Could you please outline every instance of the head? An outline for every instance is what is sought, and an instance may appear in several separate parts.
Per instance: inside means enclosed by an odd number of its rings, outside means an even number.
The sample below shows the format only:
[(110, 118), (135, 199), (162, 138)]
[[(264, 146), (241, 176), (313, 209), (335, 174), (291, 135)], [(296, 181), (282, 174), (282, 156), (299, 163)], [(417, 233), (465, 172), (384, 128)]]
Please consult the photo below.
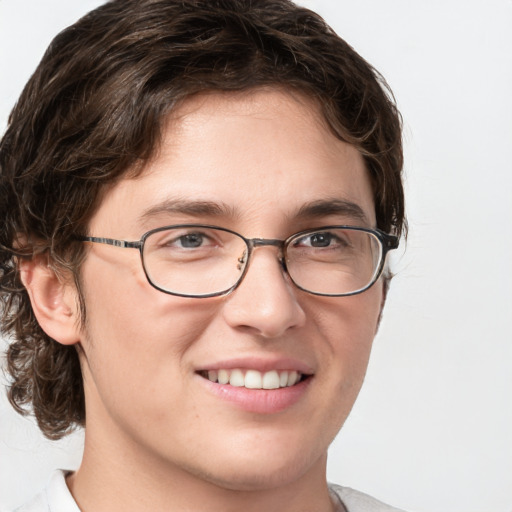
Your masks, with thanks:
[[(286, 0), (189, 0), (114, 0), (90, 13), (55, 38), (14, 108), (0, 146), (0, 279), (2, 303), (2, 331), (9, 341), (8, 369), (11, 379), (9, 398), (17, 410), (32, 409), (44, 434), (53, 440), (86, 423), (84, 376), (98, 383), (98, 389), (89, 389), (90, 402), (108, 404), (108, 397), (95, 401), (94, 394), (119, 383), (96, 368), (100, 361), (114, 361), (121, 344), (113, 343), (106, 353), (97, 347), (109, 345), (103, 327), (112, 326), (111, 338), (130, 336), (119, 324), (102, 315), (126, 284), (102, 295), (119, 255), (113, 247), (92, 247), (78, 239), (85, 235), (136, 240), (145, 232), (134, 228), (135, 218), (162, 198), (160, 190), (185, 199), (217, 197), (238, 215), (222, 212), (217, 223), (249, 237), (282, 239), (311, 225), (280, 221), (305, 202), (317, 200), (308, 190), (328, 197), (330, 189), (345, 188), (363, 204), (369, 227), (400, 236), (404, 227), (401, 132), (400, 119), (383, 78), (315, 14)], [(349, 329), (353, 338), (363, 337), (365, 349), (353, 358), (359, 374), (336, 421), (341, 425), (357, 394), (385, 294), (386, 282), (383, 278), (369, 291), (354, 297), (333, 298), (306, 296), (287, 281), (280, 293), (293, 298), (277, 324), (241, 319), (251, 302), (242, 285), (230, 296), (199, 299), (168, 296), (136, 280), (142, 307), (135, 308), (157, 329), (151, 334), (156, 340), (173, 331), (176, 359), (204, 363), (203, 373), (216, 348), (228, 355), (218, 339), (224, 328), (249, 338), (279, 338), (287, 355), (295, 350), (284, 331), (309, 329), (308, 338), (346, 307), (340, 327)], [(43, 287), (42, 295), (64, 297), (67, 311), (39, 308), (31, 282), (45, 272), (54, 285)], [(293, 161), (297, 176), (289, 174), (298, 138), (310, 168)], [(336, 160), (351, 170), (338, 182), (332, 171)], [(71, 318), (64, 328), (53, 328), (49, 316)], [(129, 264), (124, 273), (123, 284), (141, 270)], [(296, 200), (282, 205), (286, 185)], [(240, 165), (251, 154), (255, 163), (264, 154), (261, 165)], [(227, 137), (246, 132), (237, 143), (225, 144)], [(148, 365), (165, 356), (158, 347)], [(148, 391), (162, 383), (147, 377)], [(210, 212), (202, 213), (201, 222), (211, 224)], [(258, 256), (251, 265), (258, 267), (267, 256)], [(158, 417), (157, 402), (146, 413)], [(136, 305), (120, 301), (124, 312)], [(304, 360), (315, 351), (304, 348)], [(326, 395), (335, 397), (335, 383)], [(275, 131), (271, 140), (267, 135), (271, 125)], [(203, 164), (218, 159), (211, 169)], [(337, 356), (332, 346), (325, 355)], [(353, 349), (347, 345), (344, 354), (349, 356)], [(257, 279), (249, 271), (245, 280)], [(317, 319), (307, 327), (309, 316)]]

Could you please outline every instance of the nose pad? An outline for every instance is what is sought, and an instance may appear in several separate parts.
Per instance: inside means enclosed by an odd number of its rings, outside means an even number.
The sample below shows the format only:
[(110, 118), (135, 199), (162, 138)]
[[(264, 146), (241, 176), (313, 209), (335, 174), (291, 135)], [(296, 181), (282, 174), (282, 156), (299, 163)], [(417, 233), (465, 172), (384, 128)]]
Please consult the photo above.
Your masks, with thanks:
[(247, 261), (247, 256), (248, 252), (247, 249), (244, 249), (242, 256), (239, 257), (237, 261), (238, 261), (237, 268), (241, 272), (244, 268)]
[[(237, 260), (237, 269), (241, 272), (245, 271), (246, 273), (249, 269), (245, 269), (246, 264), (248, 264), (248, 258), (249, 254), (247, 249), (244, 249), (242, 254)], [(283, 249), (280, 248), (277, 259), (282, 269), (283, 273), (289, 277), (286, 261), (283, 253)], [(271, 245), (269, 244), (256, 244), (252, 249), (254, 252), (254, 247), (262, 247), (265, 245)]]
[(278, 260), (281, 266), (284, 273), (285, 275), (289, 277), (288, 269), (287, 266), (286, 261), (283, 254), (281, 252), (278, 258)]
[(224, 309), (224, 318), (231, 327), (251, 331), (265, 338), (273, 338), (281, 335), (289, 329), (303, 324), (305, 320), (305, 314), (297, 299), (294, 286), (287, 275), (285, 262), (281, 254), (277, 259), (277, 266), (274, 252), (270, 247), (265, 250), (251, 255), (248, 268), (244, 268), (247, 263), (248, 254), (246, 250), (238, 259), (239, 268), (245, 273), (242, 281), (234, 292), (226, 298)]

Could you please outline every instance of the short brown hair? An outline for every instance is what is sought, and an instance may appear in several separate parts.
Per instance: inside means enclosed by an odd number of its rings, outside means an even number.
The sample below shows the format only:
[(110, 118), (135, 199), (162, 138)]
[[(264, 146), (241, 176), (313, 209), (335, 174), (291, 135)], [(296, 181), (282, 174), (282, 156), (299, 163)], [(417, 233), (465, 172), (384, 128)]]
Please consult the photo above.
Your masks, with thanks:
[(378, 228), (399, 235), (404, 228), (404, 204), (401, 177), (402, 163), (401, 122), (390, 91), (382, 77), (316, 14), (287, 0), (113, 0), (93, 11), (55, 37), (10, 116), (8, 128), (0, 144), (0, 291), (2, 314), (2, 333), (10, 339), (7, 360), (10, 377), (9, 400), (19, 412), (31, 407), (45, 436), (55, 439), (86, 421), (82, 379), (76, 349), (58, 344), (39, 327), (18, 273), (18, 259), (45, 253), (54, 266), (70, 271), (78, 285), (83, 248), (74, 241), (77, 234), (84, 234), (104, 189), (129, 173), (134, 176), (151, 155), (159, 140), (161, 119), (180, 102), (194, 94), (208, 90), (235, 91), (274, 85), (303, 92), (316, 101), (332, 131), (341, 139), (355, 146), (363, 155), (372, 180)]

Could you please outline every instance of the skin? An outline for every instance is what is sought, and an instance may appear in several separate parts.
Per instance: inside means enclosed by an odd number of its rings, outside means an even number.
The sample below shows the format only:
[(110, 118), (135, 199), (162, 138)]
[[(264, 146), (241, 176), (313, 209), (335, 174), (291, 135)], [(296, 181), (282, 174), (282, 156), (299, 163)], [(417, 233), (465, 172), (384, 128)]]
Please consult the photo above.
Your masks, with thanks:
[[(205, 511), (264, 510), (271, 511), (332, 511), (325, 475), (327, 448), (347, 417), (362, 384), (383, 300), (382, 281), (358, 296), (332, 298), (313, 296), (297, 289), (282, 271), (275, 246), (257, 248), (243, 283), (229, 296), (195, 300), (165, 294), (150, 286), (143, 273), (138, 251), (91, 243), (81, 272), (88, 320), (83, 328), (79, 327), (75, 290), (37, 262), (25, 263), (22, 273), (41, 326), (59, 342), (78, 345), (85, 383), (87, 417), (85, 451), (82, 466), (67, 482), (82, 511), (200, 510)], [(348, 224), (375, 228), (376, 222), (370, 181), (361, 155), (352, 147), (335, 138), (322, 121), (314, 103), (302, 96), (276, 89), (261, 89), (240, 94), (207, 93), (188, 100), (168, 119), (159, 151), (137, 179), (124, 179), (108, 192), (90, 223), (90, 235), (137, 241), (143, 233), (155, 227), (188, 222), (213, 224), (235, 230), (245, 236), (283, 239), (303, 229), (331, 224)], [(250, 413), (211, 393), (197, 371), (212, 364), (240, 357), (261, 361), (288, 357), (306, 366), (313, 375), (306, 390), (295, 404), (275, 414)], [(176, 199), (221, 203), (227, 208), (217, 214), (162, 211), (140, 218), (148, 208)], [(336, 211), (298, 218), (299, 208), (313, 201), (334, 199), (352, 202), (360, 208), (362, 216)]]

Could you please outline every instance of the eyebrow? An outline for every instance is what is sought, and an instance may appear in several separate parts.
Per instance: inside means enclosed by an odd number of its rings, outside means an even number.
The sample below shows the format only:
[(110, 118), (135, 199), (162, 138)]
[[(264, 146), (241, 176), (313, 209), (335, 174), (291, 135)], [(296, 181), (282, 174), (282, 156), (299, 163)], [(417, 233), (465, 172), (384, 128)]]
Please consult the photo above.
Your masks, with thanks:
[[(219, 218), (222, 217), (240, 217), (237, 213), (236, 209), (222, 202), (208, 201), (193, 201), (176, 198), (169, 198), (144, 210), (138, 219), (143, 222), (161, 214), (180, 214), (195, 217), (199, 217), (210, 216)], [(293, 218), (304, 220), (323, 217), (331, 215), (341, 215), (363, 223), (367, 225), (369, 221), (363, 209), (357, 204), (348, 200), (338, 199), (323, 199), (309, 202), (301, 206), (295, 215), (290, 216)]]
[(148, 208), (140, 215), (139, 220), (143, 222), (160, 214), (170, 214), (175, 213), (193, 216), (211, 216), (215, 217), (230, 216), (235, 216), (234, 209), (222, 202), (204, 201), (194, 201), (171, 198)]
[(323, 217), (331, 215), (340, 215), (348, 217), (366, 224), (368, 224), (369, 220), (364, 211), (358, 204), (347, 200), (337, 199), (328, 199), (326, 200), (318, 200), (307, 203), (300, 208), (297, 214), (297, 218), (303, 219), (319, 217)]

